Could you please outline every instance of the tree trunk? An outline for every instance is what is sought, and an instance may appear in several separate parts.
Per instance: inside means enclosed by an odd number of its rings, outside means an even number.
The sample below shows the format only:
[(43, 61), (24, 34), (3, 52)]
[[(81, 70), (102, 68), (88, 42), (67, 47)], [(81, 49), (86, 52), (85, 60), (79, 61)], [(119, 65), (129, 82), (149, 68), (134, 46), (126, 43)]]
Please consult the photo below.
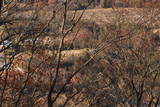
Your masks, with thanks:
[(0, 11), (2, 8), (3, 4), (3, 0), (0, 0)]
[(113, 6), (113, 4), (114, 0), (100, 0), (100, 7), (103, 8), (109, 8)]

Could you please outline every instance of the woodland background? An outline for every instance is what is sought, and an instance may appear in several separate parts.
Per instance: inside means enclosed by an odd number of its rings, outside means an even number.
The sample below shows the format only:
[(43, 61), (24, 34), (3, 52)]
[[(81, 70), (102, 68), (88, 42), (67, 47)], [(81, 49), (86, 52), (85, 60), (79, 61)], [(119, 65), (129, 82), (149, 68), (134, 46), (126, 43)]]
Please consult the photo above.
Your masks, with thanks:
[(47, 0), (1, 0), (0, 3), (0, 107), (83, 107), (158, 107), (160, 104), (160, 36), (160, 0)]

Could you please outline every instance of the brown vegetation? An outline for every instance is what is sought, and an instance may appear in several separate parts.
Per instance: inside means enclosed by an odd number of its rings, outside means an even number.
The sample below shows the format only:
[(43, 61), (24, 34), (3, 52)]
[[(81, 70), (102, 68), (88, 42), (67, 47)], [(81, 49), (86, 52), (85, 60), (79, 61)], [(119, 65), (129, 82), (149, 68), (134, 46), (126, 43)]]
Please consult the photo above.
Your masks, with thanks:
[[(160, 77), (159, 73), (160, 63), (160, 51), (159, 22), (160, 13), (159, 8), (116, 8), (116, 2), (115, 7), (106, 9), (86, 9), (94, 7), (90, 4), (92, 7), (87, 7), (87, 1), (81, 1), (77, 0), (77, 3), (70, 1), (65, 1), (62, 3), (57, 2), (49, 6), (45, 5), (41, 9), (29, 7), (31, 9), (20, 11), (15, 11), (14, 8), (8, 10), (9, 14), (2, 17), (11, 23), (3, 23), (0, 43), (1, 46), (0, 53), (3, 54), (2, 59), (4, 63), (0, 67), (0, 107), (6, 107), (10, 106), (23, 107), (41, 106), (46, 107), (65, 107), (104, 107), (133, 106), (137, 107), (146, 106), (150, 107), (159, 105), (160, 94)], [(137, 5), (135, 1), (123, 0), (122, 7), (129, 6), (132, 4)], [(83, 7), (82, 3), (86, 7), (81, 10), (70, 11), (70, 6), (75, 6)], [(121, 5), (120, 1), (118, 5)], [(125, 6), (123, 2), (126, 2)], [(113, 2), (118, 0), (113, 0)], [(157, 3), (153, 1), (152, 3)], [(148, 4), (143, 5), (148, 6)]]

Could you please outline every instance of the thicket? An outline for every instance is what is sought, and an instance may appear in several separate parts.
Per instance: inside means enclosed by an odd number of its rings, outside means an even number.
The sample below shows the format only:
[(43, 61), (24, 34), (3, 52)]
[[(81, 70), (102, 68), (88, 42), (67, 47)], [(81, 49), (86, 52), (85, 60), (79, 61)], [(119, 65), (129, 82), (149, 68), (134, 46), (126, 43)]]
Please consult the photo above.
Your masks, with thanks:
[[(22, 7), (25, 8), (32, 8), (28, 10), (23, 10), (17, 9), (21, 4), (7, 4), (1, 8), (0, 31), (0, 42), (1, 46), (0, 53), (1, 57), (0, 64), (0, 107), (16, 106), (17, 107), (43, 107), (47, 106), (50, 107), (55, 106), (59, 107), (63, 106), (96, 107), (117, 106), (121, 107), (126, 106), (134, 106), (138, 107), (143, 106), (158, 106), (160, 97), (160, 56), (159, 58), (160, 41), (159, 18), (160, 12), (158, 8), (143, 8), (138, 11), (135, 16), (129, 16), (128, 13), (133, 12), (134, 14), (134, 9), (130, 12), (126, 9), (113, 8), (105, 11), (113, 11), (109, 15), (114, 16), (111, 23), (103, 23), (103, 26), (96, 21), (100, 20), (90, 20), (84, 21), (83, 16), (87, 11), (93, 12), (85, 9), (91, 8), (93, 1), (84, 2), (86, 3), (81, 2), (84, 7), (79, 13), (76, 9), (74, 13), (71, 6), (80, 7), (78, 3), (74, 1), (65, 1), (67, 2), (55, 4), (51, 7), (47, 5), (38, 9), (30, 7)], [(94, 18), (95, 13), (92, 17)]]

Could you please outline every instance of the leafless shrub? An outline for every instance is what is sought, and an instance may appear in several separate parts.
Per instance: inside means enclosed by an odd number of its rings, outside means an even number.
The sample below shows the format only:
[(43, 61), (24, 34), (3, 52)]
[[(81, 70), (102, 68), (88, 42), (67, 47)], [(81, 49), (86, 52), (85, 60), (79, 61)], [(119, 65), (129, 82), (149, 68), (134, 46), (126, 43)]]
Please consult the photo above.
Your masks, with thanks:
[[(139, 107), (143, 105), (150, 106), (158, 106), (160, 97), (159, 92), (160, 83), (159, 68), (159, 19), (159, 8), (141, 9), (121, 9), (117, 8), (107, 9), (101, 9), (87, 10), (86, 8), (91, 5), (92, 1), (84, 4), (84, 10), (78, 11), (69, 11), (72, 4), (76, 6), (78, 5), (74, 1), (66, 1), (49, 5), (46, 4), (41, 7), (26, 7), (21, 4), (16, 5), (11, 3), (2, 8), (1, 9), (1, 21), (0, 19), (1, 35), (0, 42), (1, 46), (0, 53), (2, 57), (2, 60), (0, 68), (0, 107), (15, 106), (46, 106), (50, 107), (55, 106), (60, 107), (69, 106), (90, 106), (94, 107), (113, 106), (135, 106)], [(16, 12), (14, 9), (20, 9)], [(25, 9), (22, 12), (21, 8)], [(104, 15), (106, 12), (108, 16)]]

